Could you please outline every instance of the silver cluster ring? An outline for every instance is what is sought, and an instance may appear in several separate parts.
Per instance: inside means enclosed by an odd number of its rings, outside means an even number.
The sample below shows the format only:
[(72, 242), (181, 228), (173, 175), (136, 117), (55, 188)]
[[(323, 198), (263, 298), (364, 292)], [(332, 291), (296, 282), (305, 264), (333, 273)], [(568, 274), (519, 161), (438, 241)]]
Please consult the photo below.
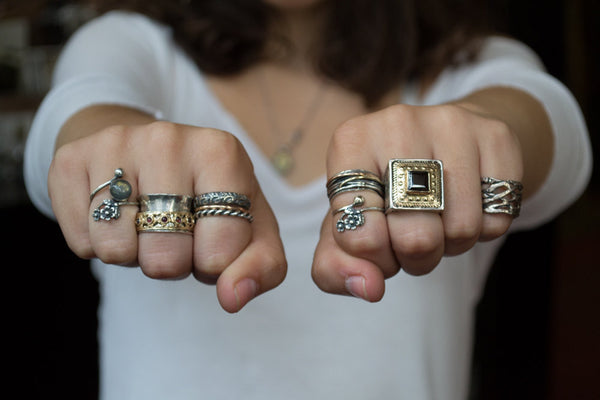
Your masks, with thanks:
[(482, 202), (483, 212), (492, 214), (501, 213), (508, 214), (514, 218), (518, 217), (520, 213), (523, 187), (522, 183), (514, 180), (501, 180), (490, 177), (481, 177), (482, 193)]
[(353, 169), (351, 170), (346, 170), (338, 173), (329, 179), (326, 185), (327, 187), (327, 195), (330, 201), (336, 196), (341, 193), (351, 191), (370, 190), (376, 192), (380, 197), (384, 198), (384, 185), (379, 176), (369, 171), (358, 169)]
[(354, 199), (352, 204), (345, 206), (333, 211), (333, 216), (339, 213), (343, 213), (336, 223), (336, 228), (338, 232), (344, 232), (348, 230), (355, 230), (366, 222), (363, 213), (369, 211), (378, 211), (383, 212), (385, 208), (379, 207), (362, 207), (365, 201), (362, 196), (356, 196)]
[(121, 168), (117, 168), (114, 173), (114, 176), (108, 181), (100, 185), (90, 193), (90, 201), (92, 201), (96, 194), (101, 190), (108, 186), (111, 199), (104, 199), (101, 204), (92, 211), (92, 216), (95, 221), (103, 220), (108, 221), (114, 219), (118, 219), (120, 216), (120, 206), (127, 205), (139, 205), (139, 202), (128, 201), (129, 197), (131, 196), (132, 190), (131, 184), (123, 178), (124, 173)]

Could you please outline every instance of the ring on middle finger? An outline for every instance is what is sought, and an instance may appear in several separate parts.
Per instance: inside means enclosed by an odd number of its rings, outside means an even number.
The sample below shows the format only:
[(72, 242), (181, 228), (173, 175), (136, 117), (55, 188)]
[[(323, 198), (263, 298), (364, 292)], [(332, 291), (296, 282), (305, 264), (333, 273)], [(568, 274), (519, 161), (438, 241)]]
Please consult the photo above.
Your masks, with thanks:
[(159, 193), (157, 194), (146, 194), (139, 196), (140, 210), (136, 216), (135, 224), (137, 232), (160, 232), (192, 234), (195, 226), (195, 221), (192, 209), (193, 197), (184, 195)]
[(400, 210), (416, 210), (442, 212), (444, 208), (443, 165), (441, 160), (419, 159), (391, 159), (388, 163), (384, 177), (385, 187), (385, 213)]

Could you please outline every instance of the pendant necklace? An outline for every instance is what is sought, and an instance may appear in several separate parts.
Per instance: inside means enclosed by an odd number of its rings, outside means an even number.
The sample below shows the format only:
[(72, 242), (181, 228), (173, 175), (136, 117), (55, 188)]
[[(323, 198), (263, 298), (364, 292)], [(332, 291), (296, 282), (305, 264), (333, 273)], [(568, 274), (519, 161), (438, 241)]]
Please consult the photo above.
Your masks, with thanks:
[[(304, 136), (305, 130), (314, 117), (323, 96), (325, 85), (321, 84), (297, 126), (292, 132), (288, 141), (280, 145), (270, 158), (271, 163), (278, 173), (284, 177), (290, 174), (295, 165), (293, 153), (294, 148), (298, 145)], [(273, 103), (267, 89), (264, 73), (260, 77), (260, 82), (259, 86), (267, 118), (273, 134), (278, 137), (282, 137), (282, 131), (279, 127), (273, 113)]]

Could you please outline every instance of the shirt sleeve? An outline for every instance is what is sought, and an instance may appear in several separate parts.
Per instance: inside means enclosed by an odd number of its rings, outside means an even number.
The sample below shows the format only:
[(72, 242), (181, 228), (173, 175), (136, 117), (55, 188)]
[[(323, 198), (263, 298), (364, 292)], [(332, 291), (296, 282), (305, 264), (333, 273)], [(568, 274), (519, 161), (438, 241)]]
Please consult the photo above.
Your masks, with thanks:
[(570, 91), (559, 81), (547, 73), (537, 55), (524, 44), (508, 38), (494, 37), (487, 40), (475, 62), (459, 68), (445, 71), (432, 88), (426, 99), (427, 103), (451, 101), (486, 87), (500, 86), (517, 88), (530, 94), (542, 104), (548, 114), (554, 137), (554, 153), (550, 172), (541, 188), (523, 203), (520, 217), (515, 220), (511, 229), (515, 230), (530, 229), (550, 221), (580, 197), (589, 182), (592, 168), (592, 154), (587, 127), (580, 108)]
[(25, 184), (31, 201), (45, 215), (54, 218), (48, 193), (47, 178), (49, 167), (53, 157), (56, 138), (63, 124), (78, 111), (95, 104), (112, 104), (123, 105), (138, 109), (160, 118), (170, 98), (169, 87), (164, 77), (168, 76), (171, 47), (169, 43), (170, 31), (141, 15), (119, 12), (112, 12), (91, 21), (82, 27), (72, 36), (63, 49), (54, 69), (52, 87), (34, 116), (26, 144), (24, 158), (24, 172)]

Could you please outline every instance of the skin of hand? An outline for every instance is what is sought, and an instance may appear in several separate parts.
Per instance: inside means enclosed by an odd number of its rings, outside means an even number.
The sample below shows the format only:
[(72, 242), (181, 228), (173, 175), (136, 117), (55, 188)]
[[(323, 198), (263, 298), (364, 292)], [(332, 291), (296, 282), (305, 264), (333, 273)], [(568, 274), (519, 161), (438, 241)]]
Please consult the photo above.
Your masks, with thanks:
[[(137, 111), (119, 106), (93, 106), (79, 112), (64, 125), (58, 137), (55, 155), (49, 171), (48, 186), (53, 209), (68, 246), (80, 257), (88, 259), (96, 257), (106, 263), (127, 266), (139, 266), (146, 276), (157, 279), (180, 279), (192, 274), (202, 282), (216, 284), (217, 296), (223, 308), (229, 312), (237, 312), (251, 299), (279, 285), (286, 275), (287, 266), (276, 220), (254, 176), (252, 165), (242, 146), (233, 135), (226, 132), (159, 121)], [(108, 188), (99, 191), (91, 202), (89, 196), (94, 189), (111, 178), (116, 168), (123, 168), (125, 178), (133, 187), (132, 200), (141, 194), (164, 193), (192, 195), (215, 191), (232, 191), (245, 194), (251, 199), (253, 222), (233, 217), (208, 217), (197, 220), (193, 236), (177, 233), (137, 233), (134, 222), (137, 207), (122, 206), (120, 219), (105, 221), (93, 221), (92, 212), (108, 195)]]
[[(421, 275), (431, 272), (445, 255), (456, 255), (466, 252), (479, 241), (492, 240), (504, 234), (511, 225), (512, 217), (502, 214), (484, 214), (482, 210), (480, 177), (484, 176), (521, 181), (525, 185), (524, 197), (529, 196), (539, 188), (549, 170), (552, 158), (553, 138), (548, 118), (541, 104), (524, 92), (504, 87), (494, 87), (477, 92), (457, 102), (436, 106), (417, 106), (397, 105), (353, 119), (341, 125), (333, 134), (328, 151), (327, 176), (349, 169), (364, 169), (383, 175), (388, 160), (395, 158), (441, 159), (444, 166), (445, 209), (441, 214), (423, 211), (375, 212), (368, 213), (368, 222), (354, 231), (336, 232), (336, 218), (329, 213), (324, 220), (312, 267), (312, 279), (325, 292), (352, 295), (373, 302), (381, 300), (385, 289), (384, 280), (396, 274), (401, 268), (411, 275)], [(372, 191), (342, 193), (332, 199), (331, 211), (350, 204), (357, 193), (365, 196), (365, 207), (383, 207), (383, 199)]]

